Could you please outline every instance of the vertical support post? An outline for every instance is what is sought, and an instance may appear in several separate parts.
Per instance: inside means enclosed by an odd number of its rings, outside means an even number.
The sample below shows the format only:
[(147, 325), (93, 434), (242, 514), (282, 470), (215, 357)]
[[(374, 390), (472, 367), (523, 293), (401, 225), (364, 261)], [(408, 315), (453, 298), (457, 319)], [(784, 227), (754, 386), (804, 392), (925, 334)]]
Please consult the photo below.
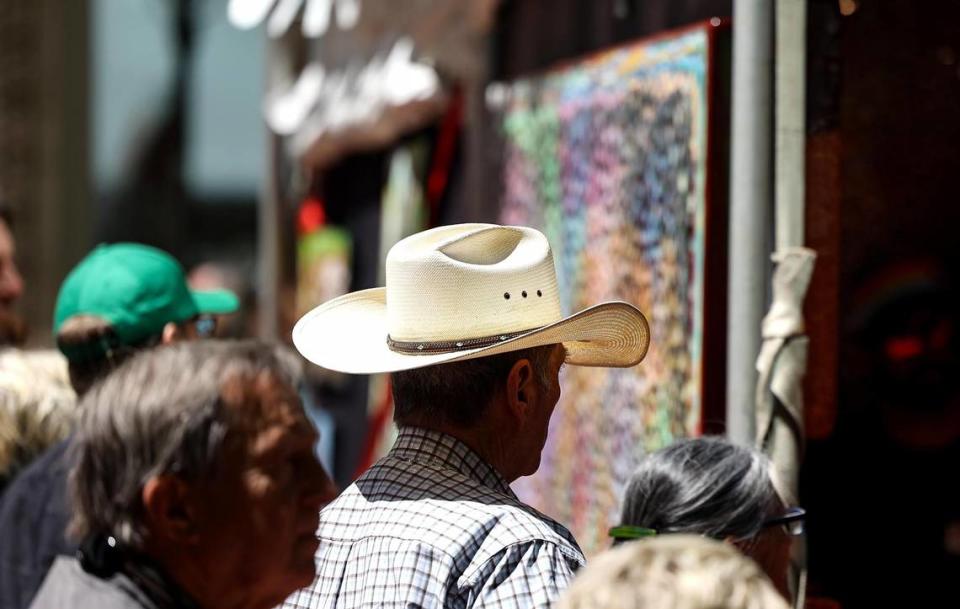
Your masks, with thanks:
[(776, 13), (776, 74), (775, 184), (776, 249), (781, 250), (791, 247), (803, 247), (805, 240), (805, 162), (806, 140), (806, 0), (777, 0)]
[[(283, 207), (281, 182), (282, 144), (278, 136), (272, 133), (265, 123), (263, 127), (267, 132), (267, 153), (265, 157), (266, 168), (258, 208), (257, 274), (258, 332), (259, 337), (266, 340), (278, 340), (280, 331), (280, 296), (283, 276), (281, 242)], [(269, 86), (271, 72), (285, 50), (278, 42), (268, 39), (266, 43), (265, 86)]]
[(767, 302), (773, 191), (772, 127), (773, 3), (768, 0), (735, 0), (733, 27), (733, 87), (732, 91), (729, 270), (728, 368), (727, 397), (727, 434), (732, 441), (746, 445), (754, 443), (755, 429), (754, 401), (757, 379), (755, 366), (761, 343), (761, 322)]
[[(776, 0), (776, 61), (775, 80), (776, 102), (775, 141), (775, 217), (776, 249), (780, 257), (805, 244), (805, 191), (806, 117), (805, 113), (806, 59), (806, 0)], [(798, 494), (798, 477), (804, 421), (802, 402), (794, 421), (776, 420), (766, 448), (780, 474), (784, 490), (796, 498)]]

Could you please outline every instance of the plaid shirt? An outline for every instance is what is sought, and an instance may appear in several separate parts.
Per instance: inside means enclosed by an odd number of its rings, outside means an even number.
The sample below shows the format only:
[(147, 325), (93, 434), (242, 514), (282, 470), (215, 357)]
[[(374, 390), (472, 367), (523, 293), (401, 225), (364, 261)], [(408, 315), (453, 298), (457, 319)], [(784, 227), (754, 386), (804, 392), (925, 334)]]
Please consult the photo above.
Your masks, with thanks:
[(290, 609), (358, 609), (370, 607), (536, 608), (549, 606), (568, 584), (585, 559), (571, 534), (562, 526), (520, 502), (500, 474), (463, 443), (450, 436), (418, 428), (403, 428), (393, 449), (321, 512), (318, 534), (321, 544), (316, 556), (318, 573), (312, 586), (294, 593), (283, 606)]

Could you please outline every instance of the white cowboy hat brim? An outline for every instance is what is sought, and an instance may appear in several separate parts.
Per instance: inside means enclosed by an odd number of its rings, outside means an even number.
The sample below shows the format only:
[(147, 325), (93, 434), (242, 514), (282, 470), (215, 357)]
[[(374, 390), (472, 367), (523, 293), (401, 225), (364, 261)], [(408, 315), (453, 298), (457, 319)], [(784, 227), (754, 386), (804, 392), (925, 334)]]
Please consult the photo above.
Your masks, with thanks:
[(586, 366), (625, 367), (636, 365), (645, 357), (649, 343), (649, 326), (643, 314), (633, 305), (623, 302), (608, 302), (591, 307), (548, 325), (484, 347), (429, 354), (409, 354), (392, 350), (387, 341), (386, 288), (375, 288), (348, 294), (334, 299), (314, 309), (299, 320), (293, 331), (293, 342), (300, 353), (314, 364), (331, 370), (356, 374), (367, 374), (393, 372), (493, 355), (543, 345), (562, 343), (566, 349), (566, 364)]

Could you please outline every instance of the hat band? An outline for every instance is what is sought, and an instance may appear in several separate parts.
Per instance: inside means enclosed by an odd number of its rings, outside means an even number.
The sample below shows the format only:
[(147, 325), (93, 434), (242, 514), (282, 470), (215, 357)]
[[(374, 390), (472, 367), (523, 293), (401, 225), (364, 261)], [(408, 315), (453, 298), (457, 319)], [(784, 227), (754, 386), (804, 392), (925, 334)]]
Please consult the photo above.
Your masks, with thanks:
[(393, 340), (388, 334), (387, 339), (388, 347), (395, 352), (411, 355), (421, 355), (447, 353), (485, 347), (501, 343), (511, 339), (540, 329), (542, 326), (511, 333), (507, 333), (483, 337), (450, 341), (419, 342), (401, 341)]

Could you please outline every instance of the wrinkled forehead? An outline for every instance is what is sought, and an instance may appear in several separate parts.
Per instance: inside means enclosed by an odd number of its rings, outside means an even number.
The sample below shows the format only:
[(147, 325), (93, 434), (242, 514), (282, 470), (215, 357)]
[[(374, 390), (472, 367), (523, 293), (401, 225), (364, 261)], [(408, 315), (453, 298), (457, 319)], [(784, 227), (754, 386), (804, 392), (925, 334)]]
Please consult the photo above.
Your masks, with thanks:
[(256, 378), (244, 377), (236, 381), (236, 386), (225, 392), (224, 406), (229, 424), (226, 441), (226, 452), (234, 456), (229, 459), (239, 459), (238, 463), (273, 453), (283, 446), (310, 445), (316, 441), (317, 433), (304, 412), (298, 393), (288, 382), (274, 375), (260, 374)]
[(288, 381), (275, 372), (261, 371), (256, 373), (240, 373), (227, 376), (221, 388), (224, 405), (231, 420), (238, 427), (253, 431), (276, 426), (298, 426), (305, 418), (298, 392)]

